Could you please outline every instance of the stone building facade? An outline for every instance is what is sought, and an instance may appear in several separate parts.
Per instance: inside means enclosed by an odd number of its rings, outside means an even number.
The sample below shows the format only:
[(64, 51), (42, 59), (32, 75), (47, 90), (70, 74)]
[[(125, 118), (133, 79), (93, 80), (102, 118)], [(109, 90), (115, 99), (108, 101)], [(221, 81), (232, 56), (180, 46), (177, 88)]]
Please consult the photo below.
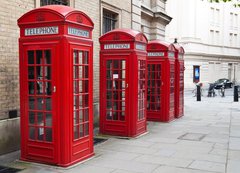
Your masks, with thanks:
[(13, 0), (8, 0), (6, 1), (2, 1), (0, 5), (0, 85), (0, 155), (18, 149), (20, 144), (19, 123), (19, 96), (19, 72), (18, 47), (19, 29), (17, 25), (17, 19), (25, 13), (44, 4), (51, 2), (55, 3), (60, 2), (75, 8), (86, 13), (94, 22), (93, 38), (94, 44), (94, 88), (94, 110), (95, 124), (96, 126), (98, 121), (99, 83), (99, 43), (98, 38), (106, 32), (115, 28), (130, 28), (144, 32), (149, 40), (154, 39), (163, 39), (165, 34), (165, 27), (172, 19), (165, 13), (165, 6), (166, 0), (123, 0), (119, 1), (113, 0), (23, 0), (19, 1)]
[(181, 45), (182, 44), (185, 50), (185, 88), (195, 88), (194, 77), (195, 68), (199, 68), (200, 80), (204, 87), (208, 88), (210, 83), (212, 83), (220, 78), (227, 78), (235, 83), (240, 83), (240, 29), (240, 15), (239, 8), (235, 8), (233, 4), (229, 2), (227, 3), (209, 3), (209, 1), (195, 0), (167, 0), (166, 11), (173, 17), (172, 22), (167, 26), (166, 33), (166, 38), (173, 43), (175, 37)]

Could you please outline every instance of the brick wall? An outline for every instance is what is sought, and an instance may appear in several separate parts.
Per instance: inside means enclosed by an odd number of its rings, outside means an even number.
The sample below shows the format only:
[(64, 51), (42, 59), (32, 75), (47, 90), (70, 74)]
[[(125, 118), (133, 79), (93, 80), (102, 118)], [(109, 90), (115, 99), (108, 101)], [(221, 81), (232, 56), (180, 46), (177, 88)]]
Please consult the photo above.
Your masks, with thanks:
[(23, 0), (19, 1), (13, 0), (7, 0), (5, 1), (1, 1), (0, 10), (0, 119), (8, 118), (8, 111), (17, 109), (19, 113), (19, 71), (18, 64), (19, 66), (18, 53), (18, 47), (19, 29), (17, 25), (17, 19), (23, 14), (30, 10), (34, 7), (34, 0)]

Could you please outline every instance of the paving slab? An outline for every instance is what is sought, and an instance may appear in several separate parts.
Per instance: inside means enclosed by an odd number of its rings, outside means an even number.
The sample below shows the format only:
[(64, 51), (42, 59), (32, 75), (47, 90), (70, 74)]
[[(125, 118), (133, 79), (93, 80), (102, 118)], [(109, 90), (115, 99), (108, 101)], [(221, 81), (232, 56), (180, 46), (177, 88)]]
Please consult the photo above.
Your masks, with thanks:
[(195, 161), (188, 167), (190, 168), (204, 171), (210, 171), (214, 172), (225, 173), (225, 163), (218, 163), (206, 161)]

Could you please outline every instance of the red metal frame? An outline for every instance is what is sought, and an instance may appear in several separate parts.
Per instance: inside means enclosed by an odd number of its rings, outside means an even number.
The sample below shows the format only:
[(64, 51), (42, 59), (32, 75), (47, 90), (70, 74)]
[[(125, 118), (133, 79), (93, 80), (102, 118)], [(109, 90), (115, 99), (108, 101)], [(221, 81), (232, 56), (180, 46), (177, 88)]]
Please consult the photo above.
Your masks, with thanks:
[(93, 156), (93, 72), (93, 48), (92, 35), (93, 23), (87, 15), (70, 7), (57, 5), (52, 5), (35, 9), (25, 14), (17, 21), (20, 28), (19, 48), (20, 74), (20, 101), (21, 123), (21, 160), (51, 164), (67, 167), (68, 166)]
[(183, 60), (184, 52), (184, 48), (177, 44), (174, 44), (175, 50), (176, 48), (175, 57), (175, 82), (176, 80), (175, 85), (175, 118), (179, 118), (183, 116), (184, 114), (184, 58)]
[(147, 50), (148, 54), (147, 58), (148, 72), (147, 98), (147, 120), (151, 121), (155, 121), (168, 122), (174, 120), (174, 92), (175, 70), (175, 61), (174, 57), (175, 49), (173, 45), (159, 40), (155, 40), (149, 42), (147, 46)]
[(137, 136), (146, 132), (146, 102), (145, 104), (146, 96), (145, 92), (146, 84), (145, 74), (146, 72), (146, 47), (147, 39), (142, 33), (128, 29), (118, 29), (107, 33), (99, 39), (101, 45), (100, 58), (100, 133), (103, 134), (131, 137)]

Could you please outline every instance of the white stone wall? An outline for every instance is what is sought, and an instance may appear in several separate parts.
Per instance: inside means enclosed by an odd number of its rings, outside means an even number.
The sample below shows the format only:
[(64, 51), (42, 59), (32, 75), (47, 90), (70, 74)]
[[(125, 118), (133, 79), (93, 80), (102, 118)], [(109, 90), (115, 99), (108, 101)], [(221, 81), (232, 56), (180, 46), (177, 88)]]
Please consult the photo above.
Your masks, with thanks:
[[(166, 40), (172, 42), (176, 37), (179, 43), (183, 45), (186, 53), (185, 58), (185, 88), (194, 87), (193, 80), (193, 65), (200, 65), (200, 81), (205, 83), (212, 82), (220, 78), (229, 78), (230, 80), (234, 80), (234, 75), (236, 81), (240, 82), (239, 74), (240, 72), (238, 67), (240, 63), (240, 50), (239, 46), (240, 42), (240, 13), (239, 9), (234, 8), (231, 3), (210, 3), (206, 1), (196, 0), (167, 0), (166, 12), (173, 18), (170, 24), (166, 28)], [(238, 25), (231, 27), (230, 13), (238, 15)], [(235, 45), (230, 45), (230, 40), (229, 33), (238, 34), (238, 37)], [(229, 70), (229, 63), (233, 64), (237, 67), (232, 66), (232, 69)]]

